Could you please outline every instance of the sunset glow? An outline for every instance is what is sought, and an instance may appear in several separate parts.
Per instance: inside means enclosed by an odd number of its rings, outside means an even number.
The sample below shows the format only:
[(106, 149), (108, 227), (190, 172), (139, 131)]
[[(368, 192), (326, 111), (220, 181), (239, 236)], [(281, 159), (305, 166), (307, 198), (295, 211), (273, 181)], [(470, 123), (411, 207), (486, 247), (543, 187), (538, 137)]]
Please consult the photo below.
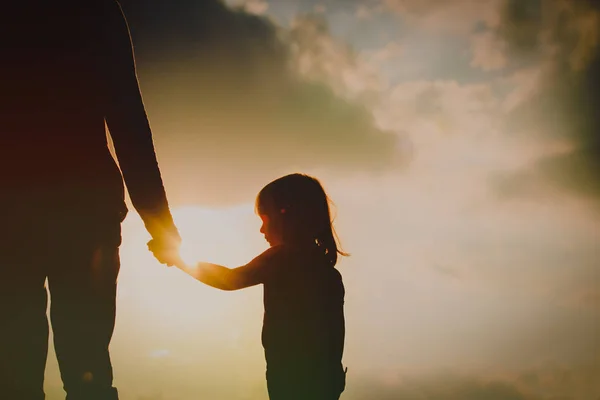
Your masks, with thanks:
[[(262, 186), (287, 173), (304, 172), (319, 178), (335, 204), (336, 230), (349, 257), (341, 257), (338, 266), (345, 284), (347, 390), (340, 400), (553, 400), (600, 399), (600, 176), (597, 134), (600, 130), (594, 87), (600, 74), (600, 8), (594, 2), (570, 0), (463, 0), (449, 1), (399, 0), (223, 0), (142, 2), (122, 0), (124, 12), (130, 15), (140, 83), (165, 187), (183, 241), (181, 255), (189, 265), (203, 260), (231, 267), (242, 266), (267, 248), (253, 203)], [(145, 246), (150, 238), (132, 204), (124, 224), (116, 326), (111, 348), (117, 385), (123, 400), (267, 400), (264, 358), (260, 335), (263, 315), (262, 285), (230, 293), (210, 288), (179, 271), (159, 264)], [(47, 374), (48, 400), (64, 399), (52, 349)]]

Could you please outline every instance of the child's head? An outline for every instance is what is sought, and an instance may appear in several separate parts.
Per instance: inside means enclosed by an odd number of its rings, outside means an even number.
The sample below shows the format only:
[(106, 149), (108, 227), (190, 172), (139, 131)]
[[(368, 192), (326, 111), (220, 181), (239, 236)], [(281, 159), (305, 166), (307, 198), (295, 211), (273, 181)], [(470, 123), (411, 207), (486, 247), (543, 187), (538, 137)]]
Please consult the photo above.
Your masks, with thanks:
[(339, 248), (332, 222), (329, 205), (329, 200), (322, 186), (318, 180), (307, 175), (295, 173), (279, 178), (265, 186), (258, 195), (256, 201), (256, 209), (263, 222), (261, 230), (267, 240), (272, 246), (284, 243), (296, 244), (307, 243), (316, 243), (324, 252), (332, 265), (336, 264), (338, 254), (345, 255)]

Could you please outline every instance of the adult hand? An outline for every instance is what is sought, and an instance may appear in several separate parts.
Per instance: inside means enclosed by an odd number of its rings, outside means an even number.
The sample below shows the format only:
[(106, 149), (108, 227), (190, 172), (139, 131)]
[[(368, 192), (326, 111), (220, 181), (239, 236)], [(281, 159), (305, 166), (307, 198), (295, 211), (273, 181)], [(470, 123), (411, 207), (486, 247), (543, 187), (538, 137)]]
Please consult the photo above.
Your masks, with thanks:
[(170, 235), (165, 237), (161, 237), (160, 239), (153, 239), (148, 242), (148, 248), (159, 262), (168, 266), (172, 266), (181, 264), (180, 249), (181, 240), (178, 235)]

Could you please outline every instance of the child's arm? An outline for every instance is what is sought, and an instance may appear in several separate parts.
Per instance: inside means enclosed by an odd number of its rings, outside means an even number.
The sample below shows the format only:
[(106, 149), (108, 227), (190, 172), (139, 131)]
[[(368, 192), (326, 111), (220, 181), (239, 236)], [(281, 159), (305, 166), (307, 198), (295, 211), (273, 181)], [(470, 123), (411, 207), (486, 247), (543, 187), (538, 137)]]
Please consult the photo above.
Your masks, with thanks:
[(200, 262), (194, 266), (182, 265), (177, 265), (177, 267), (200, 282), (218, 289), (230, 291), (237, 290), (255, 285), (262, 282), (251, 279), (251, 275), (238, 270), (245, 267), (240, 267), (235, 269), (231, 269), (224, 266), (204, 262)]
[(203, 262), (198, 263), (194, 266), (190, 266), (180, 262), (177, 267), (200, 282), (218, 289), (230, 291), (237, 290), (253, 286), (264, 282), (264, 278), (273, 262), (274, 248), (271, 248), (251, 261), (246, 265), (231, 269), (220, 265)]

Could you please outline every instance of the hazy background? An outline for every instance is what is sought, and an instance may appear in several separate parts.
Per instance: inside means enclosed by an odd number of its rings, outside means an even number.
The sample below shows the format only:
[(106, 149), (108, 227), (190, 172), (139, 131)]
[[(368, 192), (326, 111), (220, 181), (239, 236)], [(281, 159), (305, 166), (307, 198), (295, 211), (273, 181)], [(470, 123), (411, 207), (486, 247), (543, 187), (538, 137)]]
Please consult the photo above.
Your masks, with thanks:
[[(259, 188), (280, 175), (301, 170), (320, 177), (336, 204), (337, 226), (344, 247), (352, 256), (338, 263), (346, 284), (347, 343), (344, 362), (350, 370), (343, 400), (600, 400), (600, 171), (598, 95), (593, 89), (599, 79), (600, 9), (592, 0), (343, 0), (151, 1), (121, 0), (130, 23), (138, 59), (139, 77), (167, 190), (184, 240), (195, 244), (185, 249), (186, 255), (232, 266), (245, 263), (265, 248), (252, 203)], [(112, 349), (117, 384), (123, 400), (267, 399), (260, 334), (262, 319), (262, 287), (231, 293), (210, 289), (178, 272), (158, 265), (146, 250), (147, 236), (137, 214), (131, 212), (124, 225), (117, 324)], [(51, 352), (46, 385), (49, 400), (63, 396), (55, 358)]]

